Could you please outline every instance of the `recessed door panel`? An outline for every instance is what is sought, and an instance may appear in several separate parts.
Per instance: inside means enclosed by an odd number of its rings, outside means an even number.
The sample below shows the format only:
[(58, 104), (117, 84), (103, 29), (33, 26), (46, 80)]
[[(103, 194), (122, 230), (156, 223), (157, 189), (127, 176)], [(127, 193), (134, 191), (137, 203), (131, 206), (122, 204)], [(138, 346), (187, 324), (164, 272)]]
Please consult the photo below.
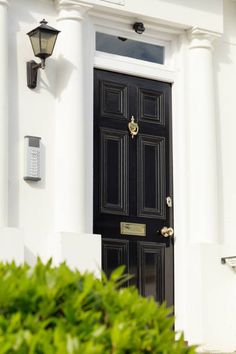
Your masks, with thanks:
[(101, 156), (100, 160), (101, 182), (101, 193), (100, 197), (101, 205), (101, 212), (105, 213), (127, 215), (128, 211), (128, 151), (127, 147), (128, 133), (111, 129), (101, 128)]
[(164, 95), (164, 93), (162, 92), (140, 89), (139, 90), (139, 105), (140, 117), (140, 121), (163, 125), (165, 124)]
[(139, 284), (140, 290), (142, 295), (147, 297), (152, 296), (159, 302), (163, 301), (165, 297), (164, 291), (165, 287), (165, 245), (161, 244), (145, 242), (138, 242), (139, 266)]
[(129, 273), (129, 242), (125, 240), (116, 240), (107, 238), (109, 239), (103, 239), (102, 250), (102, 264), (104, 272), (109, 276), (114, 269), (122, 265), (126, 265), (126, 272)]
[(158, 217), (165, 219), (165, 146), (165, 137), (157, 137), (149, 135), (142, 135), (140, 134), (138, 138), (137, 161), (138, 159), (137, 172), (137, 176), (138, 186), (137, 190), (138, 210), (138, 216), (154, 218)]
[(100, 94), (101, 100), (101, 116), (110, 118), (114, 118), (127, 119), (127, 98), (128, 92), (127, 85), (123, 85), (115, 82), (110, 82), (102, 81), (102, 79), (100, 84), (101, 86)]

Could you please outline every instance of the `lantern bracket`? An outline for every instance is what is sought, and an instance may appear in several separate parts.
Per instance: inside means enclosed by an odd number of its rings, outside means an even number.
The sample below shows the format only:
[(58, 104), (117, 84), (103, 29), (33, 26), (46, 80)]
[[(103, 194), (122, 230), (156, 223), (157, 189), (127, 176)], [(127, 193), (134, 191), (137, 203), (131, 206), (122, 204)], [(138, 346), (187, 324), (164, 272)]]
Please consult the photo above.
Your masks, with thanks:
[(45, 59), (43, 59), (42, 58), (41, 63), (38, 63), (33, 60), (27, 62), (27, 86), (32, 89), (34, 89), (37, 85), (37, 77), (38, 69), (44, 69), (45, 67)]

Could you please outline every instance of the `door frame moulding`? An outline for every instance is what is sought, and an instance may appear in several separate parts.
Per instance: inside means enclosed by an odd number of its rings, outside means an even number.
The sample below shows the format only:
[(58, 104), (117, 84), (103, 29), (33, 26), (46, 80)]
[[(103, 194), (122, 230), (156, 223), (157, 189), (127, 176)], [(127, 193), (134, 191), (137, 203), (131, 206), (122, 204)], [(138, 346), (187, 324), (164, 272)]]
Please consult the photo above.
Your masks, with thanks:
[(171, 83), (176, 82), (176, 72), (168, 68), (162, 68), (162, 65), (157, 64), (147, 63), (143, 61), (129, 58), (124, 58), (120, 56), (106, 53), (96, 52), (94, 59), (94, 68), (99, 69), (117, 72), (134, 76)]
[[(103, 13), (91, 10), (90, 15), (93, 25), (94, 38), (93, 45), (93, 49), (95, 54), (94, 59), (94, 68), (98, 68), (106, 70), (110, 70), (131, 75), (172, 83), (176, 80), (176, 49), (178, 36), (184, 31), (173, 28), (170, 32), (171, 27), (163, 26), (151, 23), (147, 20), (143, 20), (147, 30), (141, 35), (137, 35), (134, 31), (131, 24), (137, 20), (129, 17), (114, 16), (109, 13)], [(96, 45), (95, 40), (96, 32), (100, 32), (116, 36), (124, 37), (129, 39), (151, 44), (163, 46), (165, 47), (165, 63), (162, 65), (148, 62), (141, 60), (130, 58), (112, 54), (96, 51)]]

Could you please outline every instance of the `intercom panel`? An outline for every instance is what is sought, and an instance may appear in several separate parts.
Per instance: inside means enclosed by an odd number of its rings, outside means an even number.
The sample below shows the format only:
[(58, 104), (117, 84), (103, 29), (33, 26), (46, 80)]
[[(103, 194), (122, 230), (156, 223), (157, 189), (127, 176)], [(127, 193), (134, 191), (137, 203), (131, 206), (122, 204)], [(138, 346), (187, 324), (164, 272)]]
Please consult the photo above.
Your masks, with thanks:
[(41, 180), (41, 139), (40, 137), (32, 136), (25, 136), (25, 164), (24, 179), (26, 180), (37, 181)]

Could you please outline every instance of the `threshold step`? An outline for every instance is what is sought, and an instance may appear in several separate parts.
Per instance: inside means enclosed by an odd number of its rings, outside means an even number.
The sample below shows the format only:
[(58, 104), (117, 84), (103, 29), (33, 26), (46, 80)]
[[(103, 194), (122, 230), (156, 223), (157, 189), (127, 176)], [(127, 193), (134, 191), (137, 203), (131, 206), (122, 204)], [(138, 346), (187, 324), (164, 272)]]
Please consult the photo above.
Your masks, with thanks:
[(213, 351), (206, 351), (208, 352), (203, 351), (205, 352), (198, 352), (198, 354), (236, 354), (236, 351), (232, 352), (227, 352)]

